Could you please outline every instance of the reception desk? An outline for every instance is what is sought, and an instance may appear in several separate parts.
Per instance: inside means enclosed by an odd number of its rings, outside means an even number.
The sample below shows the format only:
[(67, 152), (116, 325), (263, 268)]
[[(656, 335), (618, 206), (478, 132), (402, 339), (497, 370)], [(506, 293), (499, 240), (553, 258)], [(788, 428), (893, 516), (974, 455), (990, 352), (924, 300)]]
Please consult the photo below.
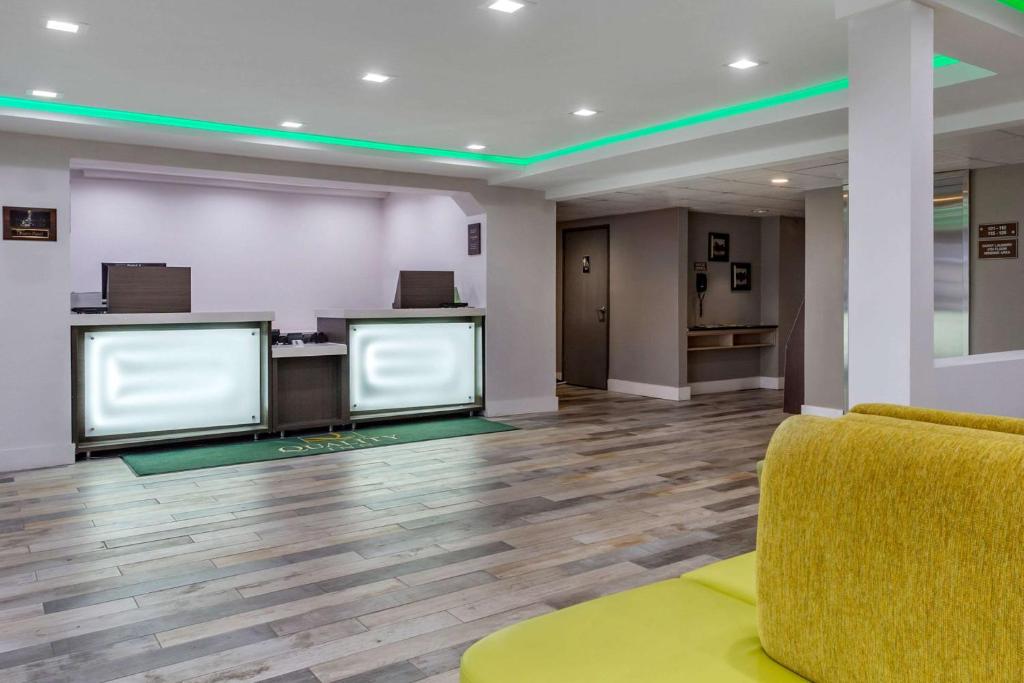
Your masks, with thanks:
[(317, 311), (318, 331), (326, 333), (330, 341), (348, 345), (347, 413), (352, 423), (407, 416), (478, 411), (484, 408), (483, 349), (485, 310), (476, 308), (439, 308), (435, 309), (385, 309), (369, 310), (345, 309)]
[(73, 391), (73, 432), (77, 450), (81, 452), (144, 444), (263, 432), (268, 431), (268, 358), (269, 330), (272, 312), (244, 313), (93, 314), (71, 315)]

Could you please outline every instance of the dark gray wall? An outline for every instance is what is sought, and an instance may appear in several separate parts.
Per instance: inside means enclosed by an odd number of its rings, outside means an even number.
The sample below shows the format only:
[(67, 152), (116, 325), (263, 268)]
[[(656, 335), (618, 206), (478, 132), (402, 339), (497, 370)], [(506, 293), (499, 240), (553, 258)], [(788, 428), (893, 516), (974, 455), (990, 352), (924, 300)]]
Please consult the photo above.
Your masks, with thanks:
[(980, 354), (1024, 349), (1024, 255), (1016, 259), (978, 260), (977, 225), (991, 223), (1017, 222), (1024, 226), (1024, 165), (1013, 165), (972, 171), (970, 188), (971, 214), (971, 264), (970, 353)]
[(844, 300), (845, 284), (843, 267), (845, 246), (844, 201), (842, 188), (837, 187), (807, 192), (805, 200), (806, 248), (805, 259), (805, 405), (844, 410), (846, 405), (844, 342)]
[(778, 325), (778, 342), (775, 347), (763, 350), (761, 354), (761, 377), (782, 377), (785, 373), (785, 347), (804, 296), (805, 269), (805, 231), (803, 218), (771, 217), (762, 219), (762, 323)]
[[(689, 226), (689, 256), (687, 287), (690, 302), (688, 320), (690, 324), (761, 324), (763, 280), (761, 245), (761, 218), (691, 212)], [(689, 353), (688, 382), (699, 382), (756, 377), (760, 375), (761, 354), (759, 349)], [(730, 234), (730, 262), (709, 262), (708, 257), (708, 235), (713, 232)], [(731, 291), (731, 262), (750, 262), (752, 269), (752, 290), (743, 292)], [(708, 290), (704, 302), (704, 316), (699, 318), (693, 262), (708, 261)]]
[[(691, 212), (689, 226), (689, 250), (690, 256), (688, 288), (690, 298), (689, 315), (689, 324), (761, 324), (762, 265), (761, 260), (761, 218)], [(699, 319), (692, 262), (708, 261), (708, 236), (710, 232), (726, 233), (730, 235), (730, 262), (708, 262), (709, 286), (704, 302), (704, 317)], [(752, 264), (753, 286), (750, 292), (731, 292), (731, 262), (746, 262)]]
[(681, 386), (686, 376), (686, 356), (680, 335), (685, 334), (686, 304), (680, 285), (687, 258), (687, 212), (684, 208), (654, 211), (559, 223), (558, 356), (561, 360), (561, 232), (566, 229), (606, 225), (610, 228), (609, 379), (673, 387)]

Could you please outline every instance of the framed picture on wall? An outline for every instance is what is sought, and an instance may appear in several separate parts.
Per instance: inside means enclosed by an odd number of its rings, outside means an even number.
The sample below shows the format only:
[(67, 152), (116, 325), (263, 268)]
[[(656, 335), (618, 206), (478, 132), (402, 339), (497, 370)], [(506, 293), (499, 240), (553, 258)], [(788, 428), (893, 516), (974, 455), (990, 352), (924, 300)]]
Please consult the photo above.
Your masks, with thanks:
[(715, 262), (725, 262), (729, 261), (729, 234), (711, 232), (708, 236), (708, 260)]
[(732, 291), (750, 291), (752, 288), (752, 282), (751, 263), (732, 262), (731, 267), (731, 287)]

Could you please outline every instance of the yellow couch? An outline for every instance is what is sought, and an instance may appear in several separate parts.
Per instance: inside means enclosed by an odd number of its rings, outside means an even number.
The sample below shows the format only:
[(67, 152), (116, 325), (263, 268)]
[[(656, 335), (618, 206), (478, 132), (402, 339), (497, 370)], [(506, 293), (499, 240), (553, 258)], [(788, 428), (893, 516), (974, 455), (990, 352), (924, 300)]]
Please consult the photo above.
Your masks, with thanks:
[(594, 600), (506, 628), (478, 642), (464, 654), (461, 683), (769, 683), (779, 681), (813, 681), (817, 683), (931, 683), (937, 681), (1024, 682), (1024, 437), (1024, 421), (884, 406), (866, 406), (839, 420), (802, 416), (788, 419), (773, 437), (764, 466), (757, 552), (720, 562), (675, 579)]

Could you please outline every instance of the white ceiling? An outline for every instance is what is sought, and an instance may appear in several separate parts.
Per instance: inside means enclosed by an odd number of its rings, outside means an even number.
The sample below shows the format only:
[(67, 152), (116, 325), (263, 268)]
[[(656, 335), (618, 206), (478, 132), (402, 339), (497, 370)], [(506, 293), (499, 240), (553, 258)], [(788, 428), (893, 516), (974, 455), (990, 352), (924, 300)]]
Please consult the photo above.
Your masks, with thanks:
[[(844, 185), (848, 178), (848, 160), (846, 152), (829, 155), (819, 155), (766, 166), (605, 193), (558, 202), (558, 221), (567, 221), (675, 207), (686, 207), (695, 211), (741, 215), (780, 215), (800, 217), (804, 215), (804, 194), (810, 190)], [(1024, 163), (1024, 125), (988, 131), (938, 136), (935, 145), (935, 167), (937, 172)], [(773, 178), (785, 178), (790, 181), (782, 186), (771, 183)]]
[[(23, 97), (30, 87), (61, 91), (64, 102), (272, 128), (287, 118), (304, 122), (306, 132), (460, 150), (469, 142), (487, 143), (489, 154), (530, 155), (838, 78), (846, 73), (846, 26), (835, 18), (833, 0), (537, 0), (512, 16), (488, 10), (486, 0), (4, 0), (0, 29), (0, 95)], [(846, 149), (845, 92), (517, 168), (484, 163), (407, 156), (306, 143), (118, 123), (0, 109), (0, 130), (211, 151), (252, 156), (482, 178), (492, 183), (544, 190), (551, 199), (572, 200), (562, 210), (687, 204), (709, 210), (799, 212), (799, 192), (837, 173)], [(1024, 124), (1024, 17), (994, 0), (934, 0), (933, 5), (992, 5), (1004, 13), (1001, 28), (940, 6), (936, 13), (936, 50), (997, 73), (989, 78), (945, 68), (936, 98), (937, 131), (981, 133)], [(974, 137), (949, 150), (955, 164), (1016, 159), (1015, 144)], [(80, 36), (44, 30), (48, 17), (87, 23)], [(762, 171), (791, 170), (798, 174), (788, 188), (765, 187)], [(743, 55), (764, 63), (743, 73), (724, 65)], [(370, 69), (395, 76), (387, 85), (372, 85), (359, 80)], [(568, 113), (584, 105), (601, 111), (585, 120)], [(786, 169), (795, 158), (811, 166)]]
[[(845, 73), (845, 26), (836, 20), (829, 0), (636, 0), (539, 0), (512, 16), (488, 9), (482, 0), (4, 0), (0, 39), (3, 52), (0, 93), (20, 97), (30, 88), (53, 89), (73, 103), (266, 127), (290, 118), (307, 124), (306, 130), (325, 134), (454, 149), (479, 141), (498, 154), (530, 155), (699, 111), (837, 78)], [(76, 36), (44, 30), (47, 17), (88, 23), (88, 31)], [(766, 62), (761, 68), (743, 73), (723, 66), (743, 55)], [(394, 75), (393, 82), (372, 86), (359, 79), (368, 70)], [(602, 113), (586, 121), (568, 114), (584, 104)], [(802, 36), (797, 50), (790, 37)]]

